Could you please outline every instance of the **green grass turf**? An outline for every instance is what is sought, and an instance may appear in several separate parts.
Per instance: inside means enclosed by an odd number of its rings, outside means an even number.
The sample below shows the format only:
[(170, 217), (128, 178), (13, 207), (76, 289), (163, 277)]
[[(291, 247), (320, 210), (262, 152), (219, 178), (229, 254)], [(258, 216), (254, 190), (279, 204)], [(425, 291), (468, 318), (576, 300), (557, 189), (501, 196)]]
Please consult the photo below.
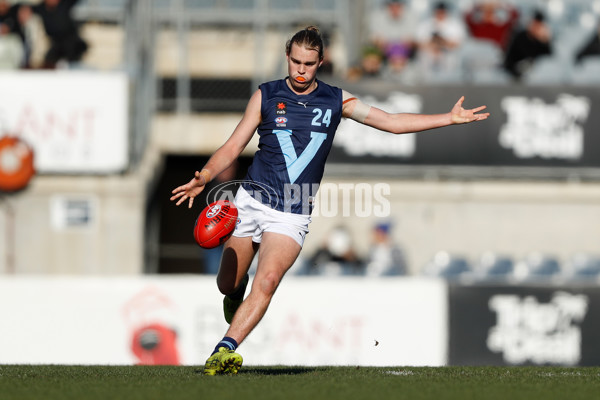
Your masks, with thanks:
[(0, 365), (0, 400), (27, 399), (61, 400), (72, 399), (125, 399), (129, 400), (172, 399), (216, 400), (279, 399), (339, 400), (360, 399), (523, 399), (531, 400), (572, 399), (600, 399), (600, 367), (580, 368), (534, 367), (442, 367), (436, 368), (374, 367), (244, 367), (237, 376), (203, 377), (200, 367), (84, 366), (50, 366)]

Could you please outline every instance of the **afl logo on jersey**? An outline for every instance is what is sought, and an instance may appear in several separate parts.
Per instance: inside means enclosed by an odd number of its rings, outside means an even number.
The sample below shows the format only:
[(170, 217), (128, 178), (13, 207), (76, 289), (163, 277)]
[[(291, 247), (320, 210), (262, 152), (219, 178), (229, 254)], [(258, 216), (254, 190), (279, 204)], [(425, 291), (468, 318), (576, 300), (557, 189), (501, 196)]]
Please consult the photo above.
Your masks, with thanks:
[(286, 127), (288, 120), (286, 117), (276, 117), (274, 121), (276, 122), (276, 126), (279, 127)]

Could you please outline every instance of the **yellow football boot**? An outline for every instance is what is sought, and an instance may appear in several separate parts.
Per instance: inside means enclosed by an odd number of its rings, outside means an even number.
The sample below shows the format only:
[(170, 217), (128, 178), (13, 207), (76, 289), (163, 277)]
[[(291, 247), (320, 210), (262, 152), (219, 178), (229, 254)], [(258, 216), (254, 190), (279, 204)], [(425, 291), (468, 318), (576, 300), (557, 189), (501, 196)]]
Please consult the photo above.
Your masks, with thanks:
[(214, 375), (237, 374), (243, 363), (243, 359), (241, 355), (225, 347), (220, 347), (218, 352), (209, 357), (205, 364), (204, 371), (204, 375)]

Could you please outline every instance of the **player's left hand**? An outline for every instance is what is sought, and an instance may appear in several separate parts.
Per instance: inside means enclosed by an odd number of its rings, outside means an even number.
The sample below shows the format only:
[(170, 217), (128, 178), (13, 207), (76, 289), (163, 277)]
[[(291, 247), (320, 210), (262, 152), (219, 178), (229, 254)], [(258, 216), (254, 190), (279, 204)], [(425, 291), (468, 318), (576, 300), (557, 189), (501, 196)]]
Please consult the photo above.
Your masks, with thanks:
[(451, 119), (453, 124), (461, 124), (468, 123), (476, 121), (481, 121), (487, 119), (490, 114), (488, 113), (478, 113), (486, 108), (486, 106), (482, 106), (472, 109), (467, 110), (462, 107), (465, 98), (466, 97), (462, 96), (453, 107), (451, 111)]

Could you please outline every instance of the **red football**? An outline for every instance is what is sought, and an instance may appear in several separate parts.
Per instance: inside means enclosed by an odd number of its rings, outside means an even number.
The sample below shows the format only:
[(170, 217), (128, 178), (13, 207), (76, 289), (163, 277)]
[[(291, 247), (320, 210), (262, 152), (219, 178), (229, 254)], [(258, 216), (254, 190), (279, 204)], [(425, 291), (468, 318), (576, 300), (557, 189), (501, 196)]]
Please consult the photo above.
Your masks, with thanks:
[(197, 243), (202, 247), (208, 249), (214, 248), (225, 242), (232, 234), (236, 225), (238, 214), (237, 209), (232, 202), (225, 200), (219, 200), (208, 205), (201, 213), (196, 221), (194, 229), (194, 237)]

